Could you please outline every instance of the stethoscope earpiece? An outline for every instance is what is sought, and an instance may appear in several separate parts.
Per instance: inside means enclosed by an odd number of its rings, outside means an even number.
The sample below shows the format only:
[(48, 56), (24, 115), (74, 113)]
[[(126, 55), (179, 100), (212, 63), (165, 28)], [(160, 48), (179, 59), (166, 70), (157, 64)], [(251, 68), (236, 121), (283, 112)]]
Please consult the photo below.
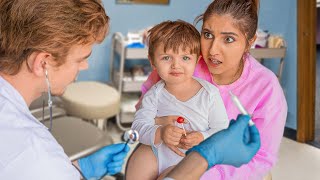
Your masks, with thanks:
[[(52, 129), (52, 99), (51, 92), (51, 88), (48, 76), (48, 72), (46, 68), (45, 70), (45, 75), (47, 87), (48, 95), (48, 104), (50, 116), (50, 124), (49, 131), (53, 130)], [(44, 118), (44, 106), (43, 108), (43, 120)]]

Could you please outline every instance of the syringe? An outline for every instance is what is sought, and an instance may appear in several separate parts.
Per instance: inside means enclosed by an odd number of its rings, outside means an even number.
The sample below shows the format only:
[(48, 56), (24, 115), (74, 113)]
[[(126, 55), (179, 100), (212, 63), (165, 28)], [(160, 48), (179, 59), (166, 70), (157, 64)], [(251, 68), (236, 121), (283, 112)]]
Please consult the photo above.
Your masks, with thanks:
[[(251, 117), (251, 116), (244, 107), (236, 95), (233, 94), (231, 90), (230, 89), (229, 93), (233, 102), (240, 112), (244, 115), (249, 115)], [(251, 120), (253, 119), (250, 119), (249, 122), (249, 126), (253, 126), (254, 124), (255, 123)]]

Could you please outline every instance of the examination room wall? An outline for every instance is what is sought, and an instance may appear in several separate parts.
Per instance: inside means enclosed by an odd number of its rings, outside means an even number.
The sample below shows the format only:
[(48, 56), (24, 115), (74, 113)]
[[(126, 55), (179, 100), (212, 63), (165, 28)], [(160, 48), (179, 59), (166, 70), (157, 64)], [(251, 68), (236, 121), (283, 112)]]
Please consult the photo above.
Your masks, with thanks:
[[(125, 34), (129, 31), (139, 30), (158, 23), (165, 20), (172, 20), (181, 19), (191, 23), (193, 22), (194, 18), (203, 12), (212, 0), (170, 0), (170, 5), (138, 5), (116, 4), (115, 0), (103, 0), (104, 5), (107, 13), (111, 19), (111, 28), (108, 36), (103, 43), (94, 47), (92, 55), (89, 60), (89, 69), (80, 73), (78, 80), (83, 81), (88, 80), (92, 80), (104, 82), (109, 81), (109, 63), (110, 55), (111, 37), (114, 32), (120, 32)], [(284, 0), (280, 1), (276, 0), (260, 0), (259, 27), (264, 30), (269, 30), (270, 33), (282, 35), (286, 39), (288, 46), (283, 75), (281, 83), (285, 91), (288, 104), (288, 116), (286, 126), (296, 130), (297, 118), (296, 112), (297, 102), (297, 50), (297, 20), (297, 4), (296, 0)], [(275, 62), (266, 63), (266, 66), (273, 70), (276, 70), (278, 64)]]

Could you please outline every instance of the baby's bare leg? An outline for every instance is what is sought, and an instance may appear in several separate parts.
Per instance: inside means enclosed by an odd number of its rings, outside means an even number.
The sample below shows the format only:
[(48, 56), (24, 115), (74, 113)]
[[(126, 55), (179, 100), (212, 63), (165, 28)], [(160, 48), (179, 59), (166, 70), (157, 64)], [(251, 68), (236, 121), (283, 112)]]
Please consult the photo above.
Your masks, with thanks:
[(171, 166), (166, 169), (161, 173), (157, 179), (157, 180), (161, 180), (166, 177), (166, 176), (175, 166), (176, 165), (172, 166)]
[(128, 180), (135, 180), (139, 179), (144, 180), (154, 180), (157, 178), (158, 174), (158, 166), (157, 159), (152, 150), (151, 147), (143, 144), (139, 144), (135, 150), (134, 150), (127, 163), (125, 175), (125, 179)]

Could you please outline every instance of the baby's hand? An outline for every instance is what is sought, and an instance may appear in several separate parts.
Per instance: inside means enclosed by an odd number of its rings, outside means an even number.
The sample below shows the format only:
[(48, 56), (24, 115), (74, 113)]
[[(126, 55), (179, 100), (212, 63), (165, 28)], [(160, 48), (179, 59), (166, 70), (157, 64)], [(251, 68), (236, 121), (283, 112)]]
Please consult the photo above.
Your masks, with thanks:
[(179, 147), (180, 146), (167, 145), (169, 149), (170, 149), (175, 153), (180, 156), (185, 157), (185, 154), (179, 150), (178, 146)]
[(164, 126), (161, 129), (161, 138), (164, 143), (174, 152), (178, 155), (183, 157), (186, 155), (180, 151), (177, 147), (184, 132), (183, 130), (173, 125), (169, 125), (171, 124)]
[(184, 133), (185, 132), (181, 129), (173, 125), (169, 125), (171, 124), (164, 126), (161, 129), (161, 138), (164, 143), (168, 145), (177, 146), (179, 143), (181, 138)]
[(183, 146), (189, 149), (190, 148), (196, 145), (197, 145), (204, 140), (204, 138), (202, 134), (202, 133), (196, 131), (192, 131), (192, 132), (187, 133), (187, 136), (183, 138), (181, 138), (180, 142), (182, 145)]
[(188, 150), (191, 148), (192, 148), (192, 146), (188, 146), (180, 142), (178, 146), (177, 147), (181, 149)]

